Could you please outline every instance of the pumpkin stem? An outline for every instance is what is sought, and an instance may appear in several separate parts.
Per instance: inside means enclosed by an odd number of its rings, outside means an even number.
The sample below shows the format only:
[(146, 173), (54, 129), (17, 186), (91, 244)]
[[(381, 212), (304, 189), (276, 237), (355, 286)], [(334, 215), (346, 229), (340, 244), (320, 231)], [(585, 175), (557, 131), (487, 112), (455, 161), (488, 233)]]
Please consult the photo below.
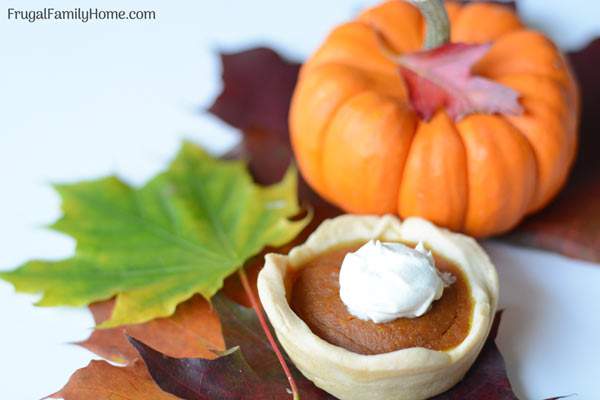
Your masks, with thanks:
[(426, 33), (424, 45), (424, 50), (434, 49), (447, 43), (450, 41), (450, 24), (448, 16), (442, 0), (410, 0), (419, 10), (425, 19), (426, 27)]

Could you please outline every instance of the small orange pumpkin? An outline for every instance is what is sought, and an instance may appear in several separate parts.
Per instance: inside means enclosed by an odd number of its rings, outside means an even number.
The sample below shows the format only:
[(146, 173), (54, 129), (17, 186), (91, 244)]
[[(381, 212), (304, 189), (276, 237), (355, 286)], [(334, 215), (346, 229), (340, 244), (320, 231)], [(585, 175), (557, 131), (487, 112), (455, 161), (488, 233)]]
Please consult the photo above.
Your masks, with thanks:
[(512, 228), (526, 215), (539, 210), (549, 203), (565, 182), (576, 152), (579, 101), (577, 85), (564, 58), (554, 44), (540, 33), (528, 29), (509, 7), (488, 3), (474, 3), (466, 5), (450, 2), (445, 5), (451, 28), (452, 42), (476, 43), (493, 42), (492, 48), (474, 66), (472, 72), (516, 90), (523, 110), (521, 115), (471, 114), (458, 121), (453, 121), (442, 108), (428, 121), (420, 119), (411, 106), (406, 85), (395, 63), (381, 51), (381, 36), (393, 51), (399, 54), (418, 51), (423, 45), (426, 24), (418, 8), (402, 0), (391, 0), (364, 12), (353, 21), (337, 27), (302, 68), (290, 109), (290, 127), (292, 144), (299, 167), (306, 180), (320, 195), (349, 212), (378, 214), (393, 213), (402, 217), (421, 216), (439, 225), (480, 237), (502, 233)]

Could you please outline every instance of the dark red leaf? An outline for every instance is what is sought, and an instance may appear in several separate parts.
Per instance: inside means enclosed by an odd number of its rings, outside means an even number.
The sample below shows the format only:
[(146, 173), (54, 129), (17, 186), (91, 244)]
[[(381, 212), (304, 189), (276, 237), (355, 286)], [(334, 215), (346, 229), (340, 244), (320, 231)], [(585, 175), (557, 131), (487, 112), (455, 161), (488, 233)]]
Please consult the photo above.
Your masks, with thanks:
[[(224, 297), (217, 297), (213, 303), (221, 319), (223, 334), (227, 347), (239, 346), (251, 366), (257, 371), (261, 378), (278, 382), (287, 388), (287, 380), (279, 363), (265, 336), (262, 332), (262, 328), (254, 311), (231, 301)], [(319, 400), (324, 399), (333, 399), (333, 397), (315, 386), (312, 382), (305, 378), (295, 367), (289, 358), (283, 354), (295, 380), (302, 398)], [(289, 399), (289, 392), (285, 398)]]
[(283, 176), (293, 157), (292, 151), (290, 145), (289, 140), (280, 135), (274, 135), (262, 129), (249, 129), (244, 132), (243, 139), (239, 144), (226, 154), (225, 158), (236, 159), (243, 159), (247, 161), (250, 169), (256, 181), (262, 184), (269, 185), (279, 181)]
[[(140, 353), (156, 383), (165, 391), (187, 400), (212, 399), (290, 399), (290, 391), (287, 380), (278, 361), (263, 332), (254, 310), (234, 303), (221, 295), (213, 297), (213, 304), (220, 317), (225, 341), (230, 350), (220, 357), (210, 360), (199, 358), (171, 358), (145, 345), (134, 338), (129, 339)], [(286, 360), (291, 370), (303, 399), (325, 400), (334, 398), (316, 387), (299, 372), (290, 361)]]
[[(256, 48), (221, 56), (223, 74), (223, 90), (208, 110), (226, 122), (242, 130), (243, 140), (225, 157), (232, 158), (241, 158), (247, 161), (256, 181), (262, 184), (272, 184), (280, 180), (293, 158), (293, 154), (290, 145), (287, 119), (291, 99), (299, 70), (300, 64), (286, 60), (271, 49), (263, 48)], [(301, 200), (313, 207), (315, 215), (310, 225), (298, 240), (306, 239), (306, 233), (311, 231), (325, 219), (340, 215), (341, 211), (321, 198), (301, 178), (299, 190)]]
[(463, 380), (447, 392), (435, 397), (434, 400), (453, 400), (466, 399), (489, 400), (518, 400), (512, 390), (510, 383), (506, 374), (505, 364), (495, 342), (502, 314), (500, 310), (496, 315), (490, 334), (480, 354), (474, 364), (468, 372)]
[[(280, 180), (293, 159), (293, 153), (290, 145), (287, 121), (289, 106), (300, 65), (286, 60), (270, 49), (256, 48), (236, 53), (221, 56), (223, 64), (223, 90), (209, 110), (213, 113), (232, 125), (242, 129), (243, 139), (226, 157), (245, 159), (256, 181), (262, 184), (272, 184)], [(299, 184), (299, 194), (302, 202), (313, 207), (314, 216), (310, 224), (293, 243), (300, 243), (325, 219), (340, 215), (342, 211), (320, 198), (301, 177)], [(263, 85), (266, 76), (275, 83), (268, 85)], [(237, 283), (237, 275), (228, 280)]]
[(514, 242), (558, 252), (573, 257), (600, 263), (600, 156), (600, 86), (597, 67), (600, 63), (600, 39), (596, 39), (584, 49), (568, 54), (571, 64), (580, 83), (582, 104), (582, 116), (580, 130), (580, 141), (578, 157), (568, 185), (554, 202), (542, 212), (529, 218), (507, 237)]
[(223, 81), (227, 83), (209, 111), (222, 119), (229, 124), (242, 130), (259, 130), (277, 135), (287, 141), (287, 117), (292, 94), (299, 70), (299, 64), (286, 61), (276, 52), (268, 48), (253, 48), (239, 53), (221, 54)]
[(164, 391), (186, 400), (245, 399), (266, 400), (290, 397), (284, 386), (260, 378), (248, 364), (238, 348), (234, 348), (214, 360), (198, 358), (172, 358), (157, 351), (130, 336), (130, 343), (136, 348), (143, 359), (153, 379)]
[(473, 44), (451, 43), (434, 49), (403, 55), (397, 59), (401, 73), (407, 84), (411, 103), (416, 112), (424, 119), (428, 120), (440, 109), (445, 108), (449, 116), (456, 120), (473, 113), (488, 113), (519, 114), (523, 111), (518, 101), (519, 94), (512, 89), (488, 79), (471, 74), (471, 67), (489, 51), (491, 44)]
[(285, 379), (283, 371), (274, 353), (263, 332), (263, 330), (253, 309), (239, 305), (218, 295), (213, 302), (214, 306), (218, 313), (221, 321), (223, 335), (225, 339), (226, 348), (239, 347), (242, 353), (248, 362), (252, 367), (262, 378), (277, 379), (284, 383)]

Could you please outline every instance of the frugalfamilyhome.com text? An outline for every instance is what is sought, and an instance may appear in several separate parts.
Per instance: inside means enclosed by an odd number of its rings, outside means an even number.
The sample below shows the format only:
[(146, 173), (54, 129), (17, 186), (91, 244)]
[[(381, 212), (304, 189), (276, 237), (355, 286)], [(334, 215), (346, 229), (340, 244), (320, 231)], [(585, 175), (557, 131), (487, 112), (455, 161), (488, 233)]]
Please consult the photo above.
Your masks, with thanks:
[(48, 8), (36, 9), (25, 9), (7, 8), (7, 20), (20, 21), (32, 23), (40, 21), (76, 21), (84, 23), (91, 21), (117, 21), (140, 20), (156, 20), (157, 16), (156, 10), (113, 10), (97, 8), (78, 8), (67, 9)]

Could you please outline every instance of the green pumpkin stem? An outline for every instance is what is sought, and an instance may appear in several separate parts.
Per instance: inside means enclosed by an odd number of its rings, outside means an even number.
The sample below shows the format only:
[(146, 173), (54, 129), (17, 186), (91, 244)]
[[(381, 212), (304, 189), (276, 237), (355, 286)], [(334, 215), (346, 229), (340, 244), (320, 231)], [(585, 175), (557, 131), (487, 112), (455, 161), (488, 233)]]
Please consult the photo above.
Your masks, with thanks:
[(443, 45), (450, 41), (450, 24), (448, 16), (442, 0), (410, 0), (419, 9), (425, 20), (426, 26), (426, 34), (423, 49), (426, 50), (433, 49)]

